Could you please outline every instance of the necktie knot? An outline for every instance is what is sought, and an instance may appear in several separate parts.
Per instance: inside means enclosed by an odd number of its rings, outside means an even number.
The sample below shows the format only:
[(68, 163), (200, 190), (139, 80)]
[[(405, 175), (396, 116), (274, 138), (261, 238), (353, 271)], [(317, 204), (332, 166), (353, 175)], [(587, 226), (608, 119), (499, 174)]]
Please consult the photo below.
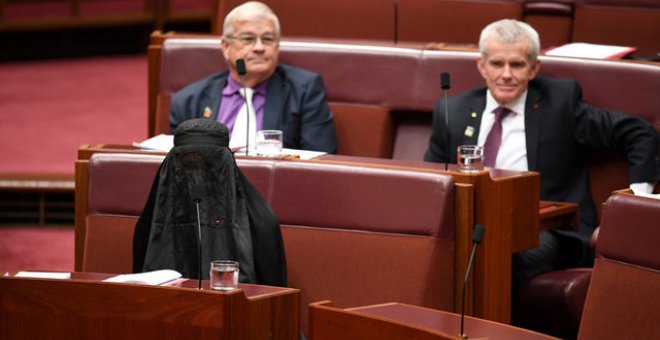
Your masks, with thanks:
[(245, 102), (238, 112), (236, 118), (232, 131), (229, 146), (231, 148), (243, 147), (249, 145), (251, 148), (254, 144), (257, 129), (256, 114), (253, 105), (253, 99), (254, 89), (246, 87), (239, 89), (239, 93), (245, 100)]
[(497, 123), (501, 123), (504, 118), (505, 117), (512, 111), (505, 107), (497, 107), (493, 112), (495, 115), (495, 122)]
[(252, 101), (253, 96), (255, 91), (254, 90), (254, 89), (247, 87), (239, 89), (239, 94), (248, 101)]

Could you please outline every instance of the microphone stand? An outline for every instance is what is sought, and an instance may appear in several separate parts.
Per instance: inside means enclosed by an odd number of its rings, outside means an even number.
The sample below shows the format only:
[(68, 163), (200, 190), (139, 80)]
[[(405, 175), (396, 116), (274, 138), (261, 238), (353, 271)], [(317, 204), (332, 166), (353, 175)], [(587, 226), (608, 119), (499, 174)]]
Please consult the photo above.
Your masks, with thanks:
[(200, 208), (200, 204), (204, 190), (201, 184), (197, 183), (197, 181), (193, 179), (193, 181), (190, 193), (196, 207), (197, 234), (198, 238), (197, 237), (198, 265), (198, 289), (202, 290), (201, 289), (202, 274), (202, 240), (201, 223)]
[(236, 62), (237, 71), (239, 75), (241, 80), (241, 84), (243, 92), (243, 97), (246, 108), (247, 118), (246, 116), (247, 121), (246, 128), (246, 139), (245, 156), (249, 156), (249, 145), (250, 123), (250, 114), (249, 107), (246, 94), (247, 94), (245, 83), (246, 67), (244, 59), (237, 59)]
[[(451, 160), (450, 141), (449, 121), (448, 102), (448, 91), (450, 88), (450, 77), (449, 73), (443, 72), (441, 75), (441, 88), (444, 94), (444, 103), (445, 123), (447, 131), (446, 132), (446, 144), (448, 155), (449, 160)], [(445, 163), (445, 170), (448, 171), (448, 165), (449, 161)]]
[(459, 335), (458, 335), (460, 339), (468, 339), (467, 335), (464, 332), (464, 325), (466, 297), (466, 288), (469, 276), (471, 270), (478, 245), (480, 244), (483, 238), (485, 230), (482, 224), (477, 224), (473, 231), (473, 235), (472, 239), (473, 245), (464, 280), (462, 294), (461, 314), (460, 325), (460, 331)]
[(202, 249), (201, 245), (202, 241), (201, 230), (200, 205), (201, 198), (195, 198), (197, 220), (198, 242), (197, 246), (198, 254), (198, 289), (201, 290), (202, 272), (201, 267), (202, 269)]

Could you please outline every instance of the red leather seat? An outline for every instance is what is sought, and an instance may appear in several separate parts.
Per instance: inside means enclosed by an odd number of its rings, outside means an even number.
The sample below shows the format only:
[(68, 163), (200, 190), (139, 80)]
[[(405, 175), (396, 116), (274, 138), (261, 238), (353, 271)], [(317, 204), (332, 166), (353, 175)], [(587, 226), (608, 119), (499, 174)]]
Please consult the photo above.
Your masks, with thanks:
[(645, 56), (660, 53), (660, 42), (657, 37), (660, 30), (660, 3), (656, 0), (576, 0), (572, 41), (612, 45), (633, 46), (639, 48), (634, 55)]
[(660, 316), (659, 312), (660, 300), (660, 233), (658, 221), (660, 221), (660, 200), (623, 194), (615, 194), (608, 199), (603, 214), (596, 250), (596, 259), (584, 307), (578, 339), (656, 339), (660, 333)]

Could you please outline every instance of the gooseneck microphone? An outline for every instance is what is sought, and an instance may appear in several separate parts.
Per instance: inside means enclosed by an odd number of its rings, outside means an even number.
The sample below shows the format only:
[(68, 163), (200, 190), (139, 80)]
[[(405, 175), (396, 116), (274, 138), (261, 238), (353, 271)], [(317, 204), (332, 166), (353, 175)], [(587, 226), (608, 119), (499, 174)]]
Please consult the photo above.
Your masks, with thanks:
[(449, 118), (448, 105), (448, 91), (450, 88), (450, 74), (446, 72), (442, 72), (440, 76), (441, 89), (443, 90), (444, 94), (444, 107), (446, 131), (446, 144), (448, 155), (449, 160), (445, 164), (445, 170), (448, 170), (448, 164), (451, 159), (450, 144)]
[(200, 207), (200, 203), (202, 199), (203, 189), (202, 185), (195, 181), (191, 188), (191, 195), (195, 204), (196, 208), (197, 235), (198, 265), (198, 289), (202, 290), (201, 289), (202, 273), (202, 239), (201, 226)]
[(250, 117), (249, 106), (247, 100), (247, 96), (245, 82), (245, 77), (247, 72), (245, 63), (244, 59), (236, 59), (236, 65), (237, 71), (240, 77), (243, 94), (244, 103), (246, 107), (247, 115), (246, 120), (247, 118), (246, 131), (246, 140), (245, 155), (248, 156), (249, 154), (249, 145), (250, 123)]
[(482, 242), (484, 235), (485, 230), (483, 225), (477, 223), (473, 231), (472, 240), (473, 244), (470, 257), (466, 271), (463, 286), (462, 296), (461, 313), (460, 328), (459, 339), (468, 339), (467, 335), (464, 332), (464, 327), (466, 296), (466, 289), (467, 283), (471, 270), (478, 245)]

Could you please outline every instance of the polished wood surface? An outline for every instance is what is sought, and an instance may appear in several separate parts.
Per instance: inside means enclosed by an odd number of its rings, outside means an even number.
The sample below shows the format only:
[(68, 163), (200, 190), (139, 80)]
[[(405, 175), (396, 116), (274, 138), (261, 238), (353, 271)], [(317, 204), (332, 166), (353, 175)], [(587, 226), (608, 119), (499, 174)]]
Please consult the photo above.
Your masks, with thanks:
[(556, 229), (568, 229), (577, 231), (579, 228), (579, 207), (576, 203), (572, 203), (549, 201), (541, 201), (539, 213), (540, 213), (540, 226), (541, 230)]
[[(325, 301), (310, 304), (310, 340), (341, 339), (377, 339), (381, 340), (426, 339), (442, 340), (447, 339), (457, 339), (460, 332), (460, 314), (452, 313), (399, 303), (388, 303), (376, 305), (344, 309), (333, 307), (331, 302)], [(499, 339), (514, 340), (557, 339), (553, 337), (500, 323), (466, 316), (464, 324), (464, 333), (470, 339), (488, 339), (495, 340)]]
[(208, 289), (208, 282), (204, 282), (202, 290), (197, 290), (198, 282), (194, 280), (181, 280), (170, 286), (154, 286), (120, 283), (100, 282), (111, 275), (88, 273), (72, 273), (72, 278), (67, 280), (26, 278), (7, 276), (0, 278), (0, 339), (102, 339), (107, 338), (130, 339), (299, 339), (299, 289), (240, 284), (237, 290), (225, 292)]

